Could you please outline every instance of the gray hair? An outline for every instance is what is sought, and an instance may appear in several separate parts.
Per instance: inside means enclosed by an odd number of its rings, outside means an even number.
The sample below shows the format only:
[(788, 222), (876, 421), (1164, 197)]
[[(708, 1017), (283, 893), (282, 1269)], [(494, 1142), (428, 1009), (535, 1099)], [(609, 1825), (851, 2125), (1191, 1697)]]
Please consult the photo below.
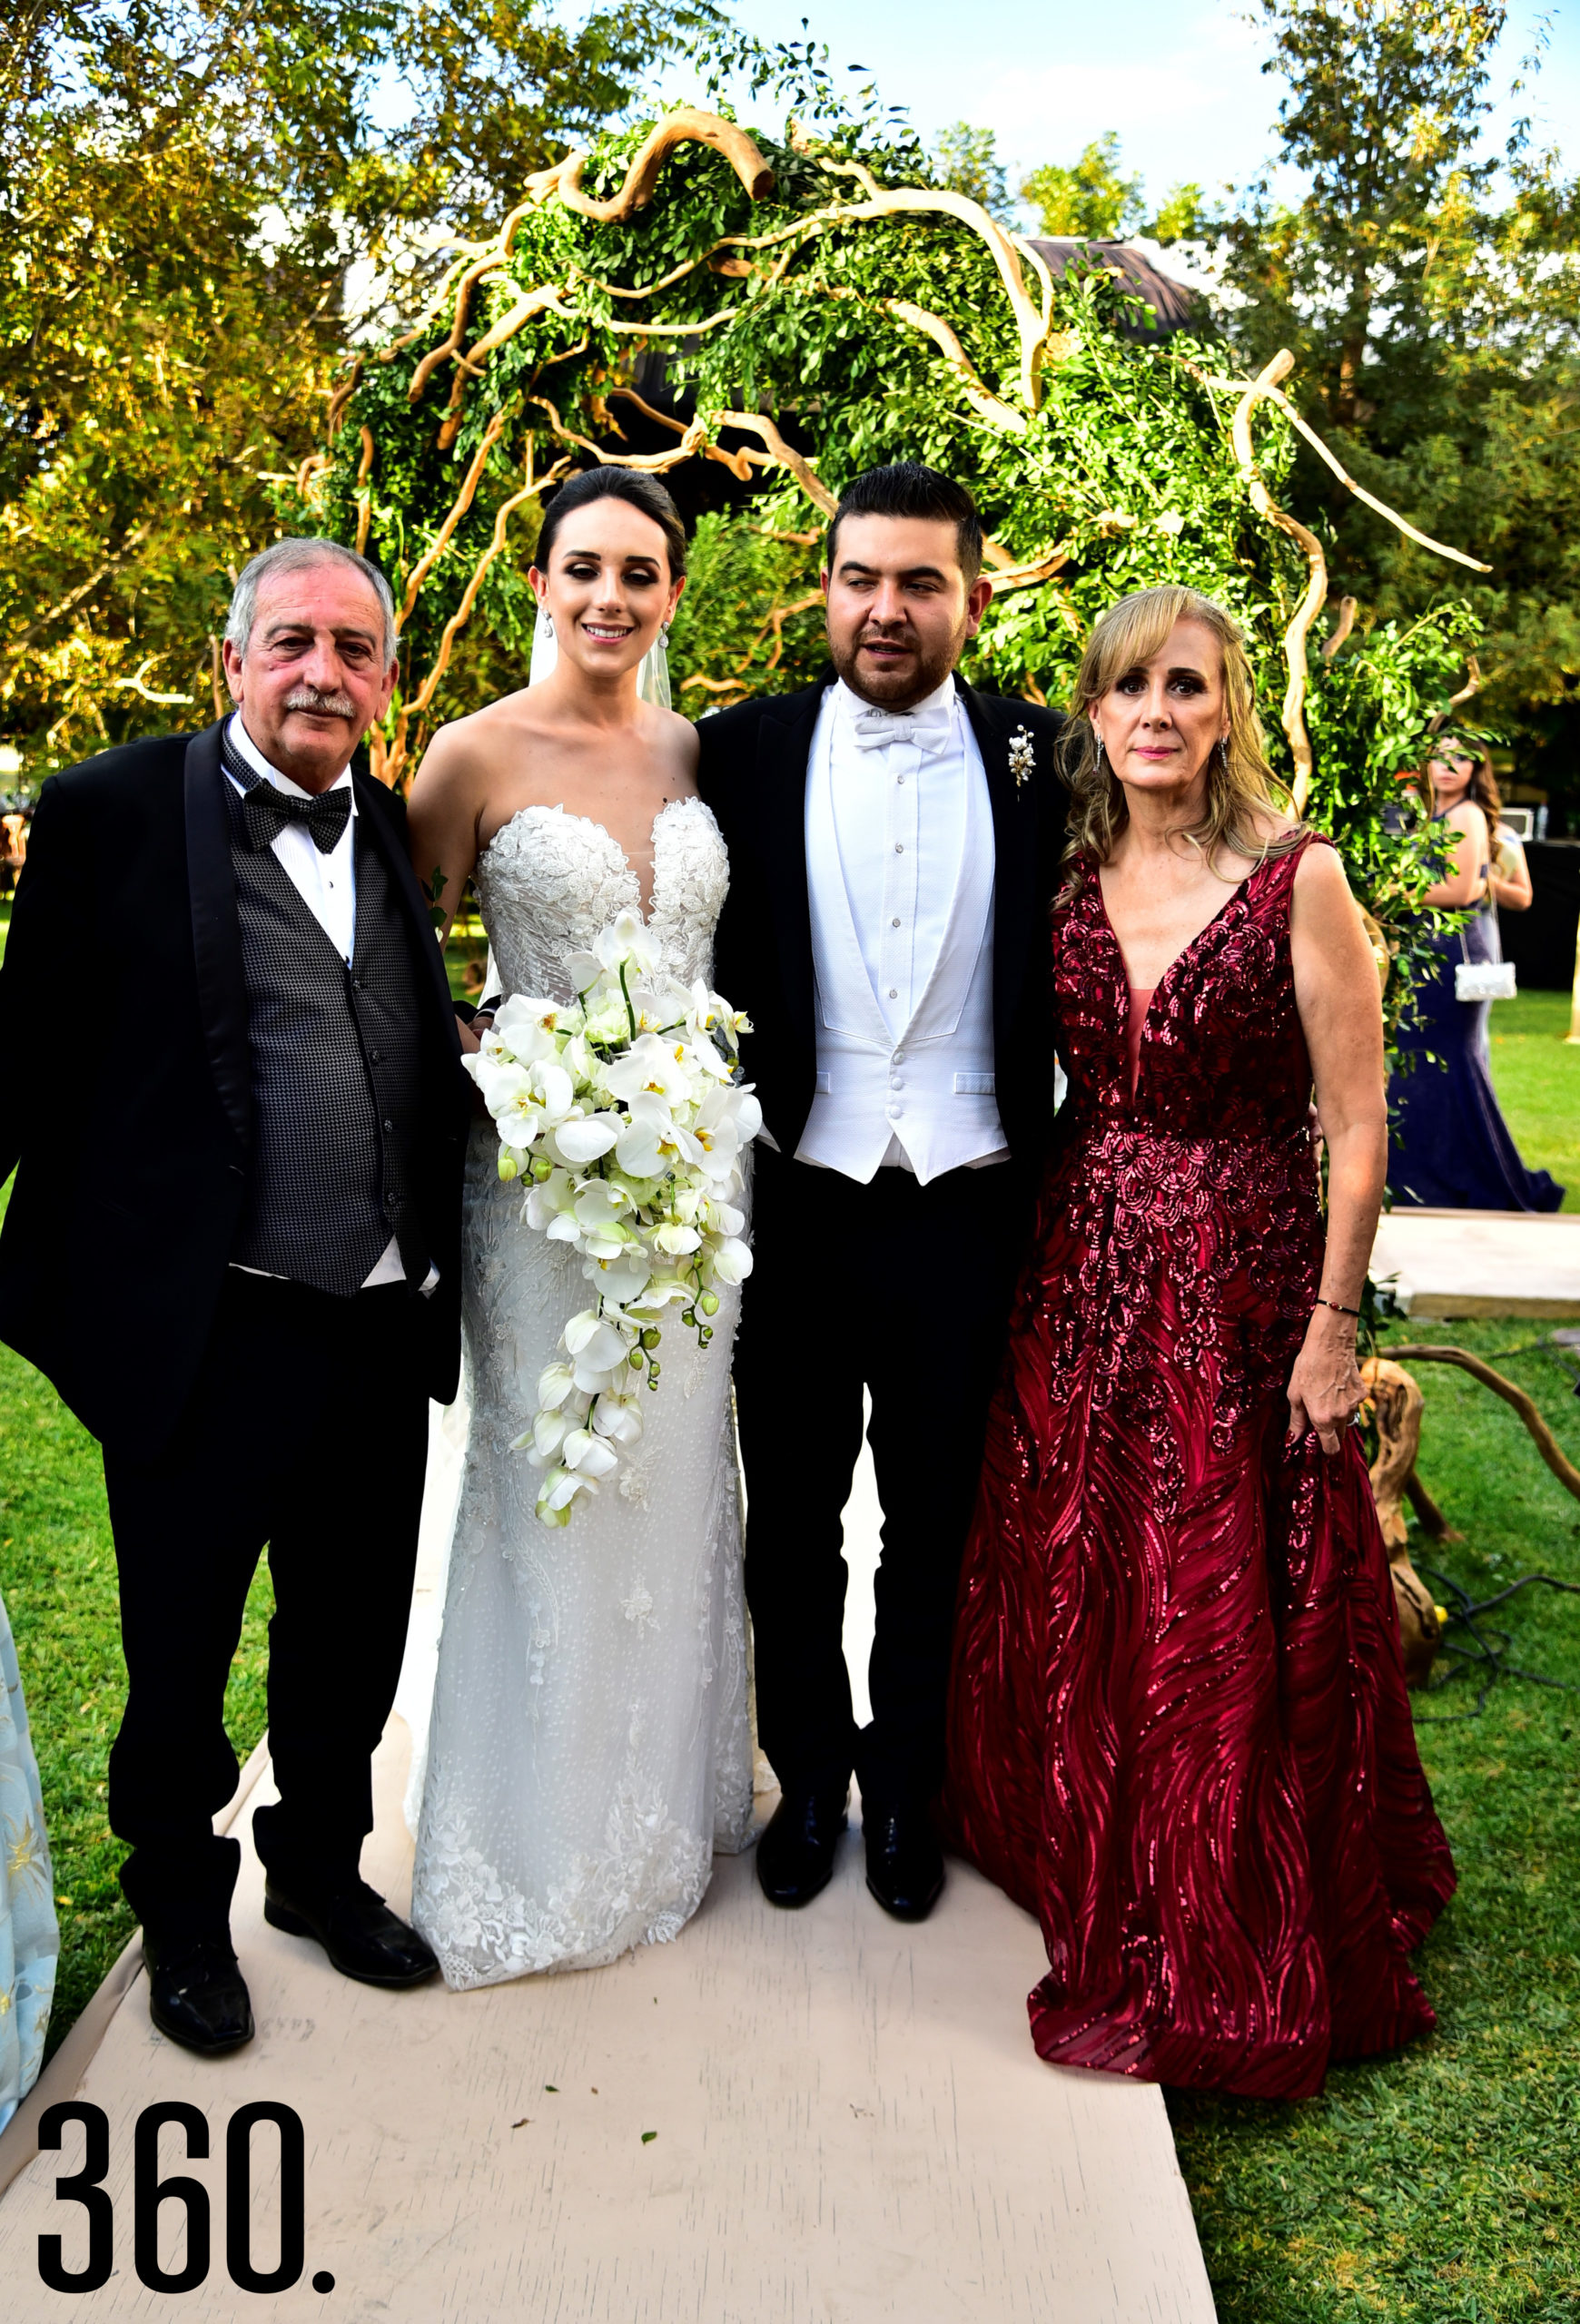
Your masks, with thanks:
[(351, 567), (369, 584), (378, 598), (383, 616), (382, 667), (387, 668), (396, 656), (398, 643), (392, 592), (384, 576), (370, 560), (341, 543), (327, 537), (290, 537), (278, 541), (249, 560), (236, 582), (227, 615), (225, 639), (241, 659), (245, 656), (256, 615), (260, 586), (269, 577), (303, 572), (328, 563)]

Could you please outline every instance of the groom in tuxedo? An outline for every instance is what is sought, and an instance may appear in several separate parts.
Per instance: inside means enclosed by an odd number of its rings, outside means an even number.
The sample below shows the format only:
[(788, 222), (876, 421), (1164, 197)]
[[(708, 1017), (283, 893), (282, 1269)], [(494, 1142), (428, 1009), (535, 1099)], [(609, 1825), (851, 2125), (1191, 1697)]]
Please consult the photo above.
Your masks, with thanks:
[(51, 778), (41, 792), (0, 975), (0, 1179), (20, 1165), (0, 1245), (0, 1337), (43, 1370), (102, 1445), (119, 1574), (128, 1698), (110, 1762), (108, 1820), (131, 1848), (121, 1880), (143, 1928), (154, 2024), (186, 2047), (212, 2055), (251, 2037), (252, 2012), (228, 1929), (240, 1846), (212, 1828), (238, 1777), (222, 1713), (257, 1556), (268, 1542), (276, 1607), (270, 1629), (269, 1730), (278, 1798), (252, 1818), (272, 1925), (317, 1939), (346, 1975), (397, 1986), (431, 1974), (434, 1956), (359, 1877), (360, 1847), (372, 1823), (370, 1766), (399, 1678), (413, 1576), (430, 1394), (447, 1402), (458, 1380), (459, 1191), (469, 1097), (445, 971), (405, 850), (403, 805), (351, 761), (360, 736), (388, 706), (395, 676), (394, 607), (377, 568), (331, 542), (285, 540), (252, 561), (235, 586), (223, 652), (236, 713), (197, 734), (136, 741)]
[[(943, 1774), (944, 1712), (953, 1602), (1012, 1288), (1051, 1125), (1054, 1059), (1047, 990), (1048, 915), (1065, 827), (1065, 794), (1055, 768), (1059, 714), (974, 692), (953, 673), (990, 601), (981, 524), (970, 493), (935, 471), (909, 462), (857, 477), (832, 520), (824, 577), (831, 669), (805, 693), (754, 700), (701, 721), (699, 783), (729, 845), (730, 889), (716, 936), (716, 981), (756, 1028), (746, 1056), (765, 1115), (754, 1177), (754, 1265), (734, 1367), (748, 1502), (746, 1583), (753, 1618), (759, 1729), (783, 1794), (756, 1852), (760, 1885), (776, 1905), (803, 1905), (829, 1881), (854, 1768), (861, 1784), (868, 1887), (895, 1917), (922, 1919), (941, 1893), (943, 1864), (927, 1809)], [(884, 1526), (870, 1678), (872, 1724), (857, 1732), (841, 1639), (846, 1580), (840, 1520), (862, 1440), (864, 1387)]]

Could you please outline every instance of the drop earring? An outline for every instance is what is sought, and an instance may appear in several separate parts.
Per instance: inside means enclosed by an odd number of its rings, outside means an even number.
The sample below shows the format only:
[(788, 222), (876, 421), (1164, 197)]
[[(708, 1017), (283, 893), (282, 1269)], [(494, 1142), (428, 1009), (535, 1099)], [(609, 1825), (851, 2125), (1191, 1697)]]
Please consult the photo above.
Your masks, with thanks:
[(542, 615), (545, 635), (551, 639), (555, 637), (555, 632), (552, 615), (544, 607)]

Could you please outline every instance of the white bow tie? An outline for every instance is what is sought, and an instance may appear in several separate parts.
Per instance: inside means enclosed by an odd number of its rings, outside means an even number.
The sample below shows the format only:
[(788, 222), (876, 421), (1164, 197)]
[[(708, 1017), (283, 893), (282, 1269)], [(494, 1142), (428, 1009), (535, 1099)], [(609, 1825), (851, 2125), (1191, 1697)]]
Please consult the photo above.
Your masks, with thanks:
[(851, 734), (857, 748), (865, 752), (897, 743), (907, 743), (928, 754), (938, 754), (947, 747), (953, 727), (952, 705), (946, 703), (920, 711), (892, 711), (867, 705), (851, 715)]

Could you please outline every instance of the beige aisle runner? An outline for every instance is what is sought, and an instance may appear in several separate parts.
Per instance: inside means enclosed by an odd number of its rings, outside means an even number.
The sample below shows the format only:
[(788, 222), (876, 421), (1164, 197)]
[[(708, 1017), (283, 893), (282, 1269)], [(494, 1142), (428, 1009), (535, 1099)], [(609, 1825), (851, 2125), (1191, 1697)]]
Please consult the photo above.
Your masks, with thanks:
[[(866, 1895), (854, 1835), (832, 1889), (801, 1914), (775, 1912), (757, 1892), (749, 1857), (719, 1861), (706, 1905), (678, 1941), (600, 1971), (529, 1980), (458, 1997), (437, 1986), (390, 1995), (341, 1980), (314, 1945), (272, 1932), (262, 1922), (262, 1873), (250, 1845), (250, 1807), (272, 1795), (265, 1776), (236, 1826), (246, 1851), (233, 1926), (261, 2026), (255, 2043), (228, 2060), (205, 2064), (153, 2034), (141, 1974), (131, 1983), (75, 2088), (107, 2117), (114, 2270), (101, 2290), (54, 2292), (39, 2280), (38, 2237), (60, 2235), (64, 2269), (84, 2266), (89, 2237), (81, 2203), (55, 2200), (54, 2179), (82, 2167), (83, 2131), (25, 2167), (0, 2198), (0, 2283), (7, 2324), (54, 2319), (331, 2319), (363, 2324), (1209, 2324), (1213, 2308), (1160, 2093), (1146, 2084), (1043, 2066), (1031, 2050), (1023, 1997), (1043, 1965), (1035, 1924), (958, 1864), (934, 1917), (913, 1930), (887, 1919)], [(301, 2119), (305, 2160), (305, 2252), (300, 2280), (277, 2293), (236, 2289), (227, 2274), (225, 2126), (239, 2107), (281, 2101)], [(138, 2281), (133, 2180), (135, 2118), (153, 2102), (195, 2105), (209, 2124), (209, 2159), (188, 2163), (179, 2125), (160, 2133), (159, 2173), (201, 2181), (212, 2208), (208, 2276), (182, 2293)], [(379, 1820), (365, 1869), (404, 1910), (411, 1853), (401, 1814), (407, 1736), (395, 1719), (376, 1762)], [(275, 2268), (281, 2250), (277, 2132), (253, 2131), (251, 2267)], [(185, 2255), (183, 2203), (167, 2199), (159, 2211), (158, 2265), (176, 2272)]]

